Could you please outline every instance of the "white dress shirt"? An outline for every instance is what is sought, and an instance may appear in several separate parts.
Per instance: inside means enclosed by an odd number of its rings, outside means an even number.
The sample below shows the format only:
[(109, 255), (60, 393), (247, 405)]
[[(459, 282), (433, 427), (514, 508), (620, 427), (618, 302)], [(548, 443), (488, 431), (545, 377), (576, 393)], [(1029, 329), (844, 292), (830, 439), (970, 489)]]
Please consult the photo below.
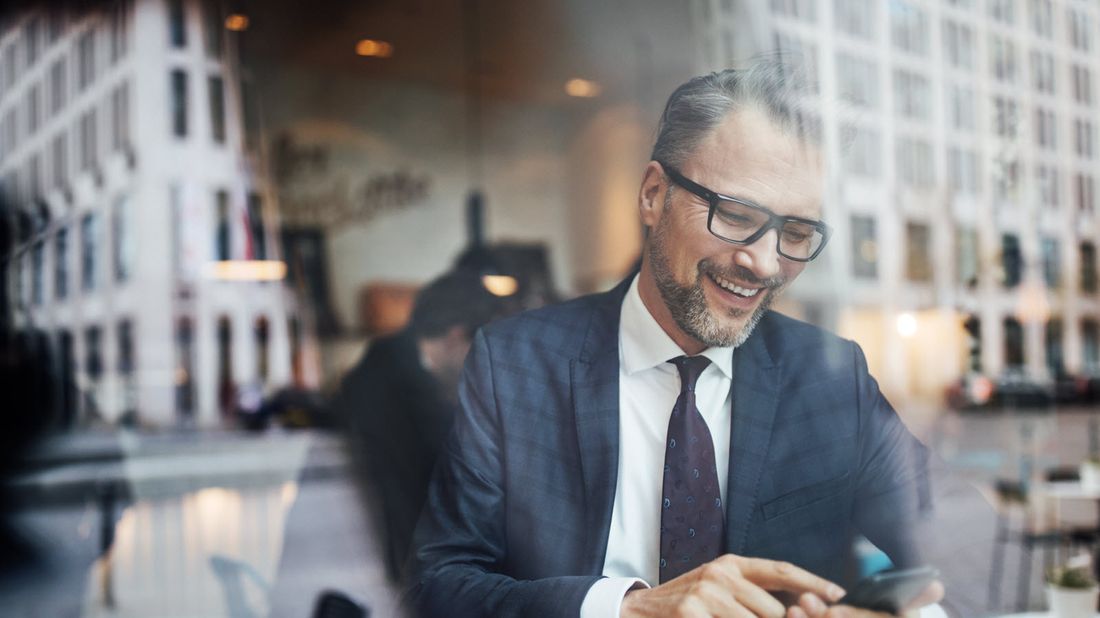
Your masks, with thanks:
[[(590, 589), (582, 605), (580, 618), (600, 618), (617, 617), (623, 596), (633, 585), (658, 585), (659, 578), (661, 498), (666, 436), (671, 413), (680, 391), (680, 380), (676, 367), (667, 361), (685, 354), (656, 321), (641, 301), (636, 276), (622, 304), (619, 334), (619, 451), (616, 490), (603, 573), (607, 578), (601, 580)], [(732, 348), (710, 348), (701, 353), (712, 361), (701, 374), (696, 385), (696, 403), (712, 435), (721, 499), (726, 504), (731, 415)]]
[[(637, 275), (623, 300), (619, 333), (619, 450), (616, 489), (602, 578), (590, 588), (580, 608), (580, 618), (618, 618), (625, 593), (633, 587), (649, 587), (659, 584), (659, 566), (661, 502), (666, 435), (671, 414), (680, 390), (679, 372), (668, 361), (685, 353), (662, 329), (645, 306), (639, 294)], [(698, 379), (695, 390), (697, 405), (709, 429), (713, 440), (718, 481), (723, 505), (727, 504), (728, 469), (731, 421), (732, 348), (707, 348), (703, 353), (711, 362)], [(946, 617), (938, 605), (921, 611), (922, 618)]]

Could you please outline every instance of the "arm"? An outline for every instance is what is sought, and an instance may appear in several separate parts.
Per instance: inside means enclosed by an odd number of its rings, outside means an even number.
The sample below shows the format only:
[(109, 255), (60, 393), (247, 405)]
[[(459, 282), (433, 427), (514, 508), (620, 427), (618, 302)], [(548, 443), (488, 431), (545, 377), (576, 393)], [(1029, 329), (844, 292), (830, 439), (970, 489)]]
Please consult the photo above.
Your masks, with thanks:
[(426, 616), (562, 616), (577, 617), (587, 589), (600, 578), (593, 576), (567, 576), (528, 581), (519, 581), (501, 572), (506, 562), (504, 470), (500, 413), (495, 401), (490, 348), (483, 333), (478, 331), (468, 356), (460, 388), (460, 408), (454, 428), (437, 465), (429, 491), (428, 500), (418, 525), (416, 536), (418, 577), (411, 592), (419, 613)]

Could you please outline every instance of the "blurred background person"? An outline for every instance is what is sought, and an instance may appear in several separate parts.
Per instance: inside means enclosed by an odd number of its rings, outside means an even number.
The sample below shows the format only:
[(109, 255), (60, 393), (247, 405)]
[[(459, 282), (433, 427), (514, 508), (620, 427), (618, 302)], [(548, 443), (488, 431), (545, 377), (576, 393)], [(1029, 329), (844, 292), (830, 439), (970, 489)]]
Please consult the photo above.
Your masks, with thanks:
[(347, 423), (351, 448), (367, 486), (366, 495), (374, 511), (388, 575), (394, 583), (401, 580), (416, 520), (422, 507), (436, 457), (450, 429), (457, 404), (457, 383), (475, 330), (503, 313), (504, 303), (486, 289), (479, 274), (458, 269), (438, 277), (417, 294), (408, 326), (398, 333), (374, 340), (360, 360), (347, 372), (333, 401), (334, 412)]

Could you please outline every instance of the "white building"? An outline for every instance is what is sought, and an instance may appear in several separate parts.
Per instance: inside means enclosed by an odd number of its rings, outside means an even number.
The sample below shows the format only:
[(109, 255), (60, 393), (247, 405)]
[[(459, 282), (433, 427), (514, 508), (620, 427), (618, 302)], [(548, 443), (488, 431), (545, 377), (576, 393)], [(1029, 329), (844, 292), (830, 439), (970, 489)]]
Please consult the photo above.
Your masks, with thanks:
[(7, 273), (14, 325), (43, 332), (62, 375), (70, 375), (80, 394), (76, 423), (88, 421), (93, 410), (107, 423), (133, 412), (143, 424), (165, 426), (190, 417), (202, 425), (218, 425), (235, 389), (247, 384), (272, 388), (290, 383), (299, 328), (286, 288), (278, 281), (226, 281), (213, 277), (215, 261), (235, 259), (279, 259), (273, 199), (244, 110), (236, 32), (228, 31), (220, 3), (185, 0), (120, 0), (78, 13), (42, 10), (11, 14), (0, 27), (0, 182), (17, 210), (14, 251), (0, 258)]
[[(830, 273), (795, 290), (802, 305), (863, 344), (873, 368), (889, 392), (921, 397), (940, 397), (944, 385), (968, 371), (967, 338), (960, 324), (971, 313), (980, 320), (980, 371), (993, 376), (1015, 368), (1044, 380), (1060, 366), (1073, 373), (1100, 373), (1100, 332), (1096, 256), (1100, 227), (1096, 214), (1096, 186), (1100, 171), (1096, 130), (1100, 123), (1100, 5), (1090, 0), (777, 0), (755, 3), (726, 0), (693, 0), (693, 19), (700, 36), (699, 59), (702, 69), (711, 70), (739, 63), (755, 52), (778, 50), (800, 56), (818, 85), (815, 100), (832, 169), (826, 217), (837, 229), (820, 272)], [(841, 124), (851, 124), (856, 130), (842, 133)]]

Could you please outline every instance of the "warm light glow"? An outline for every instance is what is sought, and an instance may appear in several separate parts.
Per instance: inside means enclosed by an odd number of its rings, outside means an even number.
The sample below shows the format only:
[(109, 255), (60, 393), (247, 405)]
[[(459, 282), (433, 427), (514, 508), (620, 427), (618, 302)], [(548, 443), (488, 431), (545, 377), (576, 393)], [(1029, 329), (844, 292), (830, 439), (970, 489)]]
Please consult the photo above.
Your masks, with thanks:
[(860, 255), (863, 260), (867, 262), (873, 262), (877, 261), (877, 245), (874, 240), (864, 239), (860, 245)]
[(915, 335), (917, 331), (917, 321), (915, 316), (911, 313), (905, 313), (899, 314), (896, 320), (896, 325), (898, 332), (902, 337), (909, 338)]
[(505, 275), (484, 275), (482, 278), (483, 285), (491, 294), (502, 297), (506, 297), (515, 294), (518, 289), (518, 282), (514, 277)]
[(227, 281), (274, 281), (284, 279), (286, 274), (286, 265), (283, 261), (271, 260), (228, 260), (207, 263), (207, 274), (209, 278)]
[(383, 58), (388, 58), (392, 56), (394, 50), (393, 45), (387, 42), (369, 39), (363, 39), (356, 44), (356, 53), (361, 56)]
[(578, 78), (573, 78), (566, 82), (564, 87), (567, 94), (574, 97), (590, 98), (600, 95), (600, 86), (595, 82), (589, 80)]
[(248, 16), (241, 14), (230, 14), (225, 21), (225, 26), (228, 30), (237, 32), (246, 31), (250, 23)]

